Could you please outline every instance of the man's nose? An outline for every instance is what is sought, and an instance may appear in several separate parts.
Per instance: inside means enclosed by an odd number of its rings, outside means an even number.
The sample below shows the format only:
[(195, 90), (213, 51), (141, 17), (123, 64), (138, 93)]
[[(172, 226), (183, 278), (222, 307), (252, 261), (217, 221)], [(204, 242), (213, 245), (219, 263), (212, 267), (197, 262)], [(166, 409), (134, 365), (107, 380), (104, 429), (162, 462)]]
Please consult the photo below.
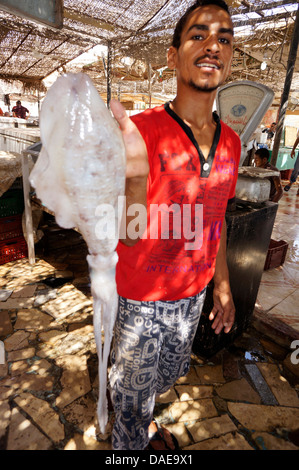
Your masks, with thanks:
[(205, 49), (206, 51), (214, 54), (219, 52), (219, 46), (218, 37), (215, 35), (210, 35), (207, 39), (206, 37), (205, 45)]

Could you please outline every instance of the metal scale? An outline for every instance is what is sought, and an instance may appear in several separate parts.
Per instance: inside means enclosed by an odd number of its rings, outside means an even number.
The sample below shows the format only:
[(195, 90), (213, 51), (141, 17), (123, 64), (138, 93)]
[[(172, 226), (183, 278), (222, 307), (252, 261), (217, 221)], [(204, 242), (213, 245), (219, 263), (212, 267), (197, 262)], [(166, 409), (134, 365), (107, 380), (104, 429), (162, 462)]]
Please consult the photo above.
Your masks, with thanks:
[(277, 173), (267, 169), (248, 167), (241, 167), (247, 155), (247, 145), (252, 135), (257, 128), (266, 112), (272, 103), (274, 96), (274, 92), (269, 88), (264, 85), (250, 81), (238, 81), (224, 86), (218, 90), (216, 101), (217, 111), (222, 121), (229, 125), (240, 137), (242, 146), (239, 173), (236, 191), (237, 198), (246, 200), (252, 202), (263, 202), (269, 199), (270, 187), (270, 183), (267, 177), (277, 175)]
[(242, 145), (242, 150), (240, 164), (241, 166), (246, 156), (247, 144), (251, 136), (258, 126), (273, 100), (274, 96), (274, 92), (269, 88), (264, 85), (250, 81), (240, 81), (224, 85), (217, 93), (216, 101), (217, 111), (222, 121), (229, 125), (240, 137)]
[[(218, 92), (216, 101), (217, 111), (222, 121), (226, 123), (235, 130), (240, 137), (242, 145), (242, 149), (236, 193), (237, 204), (226, 212), (227, 234), (227, 262), (229, 270), (230, 284), (236, 310), (235, 323), (230, 333), (216, 335), (208, 318), (213, 306), (213, 280), (209, 283), (202, 314), (193, 343), (193, 352), (204, 357), (212, 356), (225, 347), (230, 346), (234, 339), (245, 331), (249, 324), (253, 313), (270, 241), (278, 204), (269, 201), (270, 183), (266, 178), (271, 175), (271, 171), (261, 168), (241, 166), (247, 154), (247, 144), (272, 102), (274, 95), (273, 91), (263, 85), (248, 81), (241, 81), (223, 86)], [(260, 190), (265, 182), (267, 187), (266, 193)]]

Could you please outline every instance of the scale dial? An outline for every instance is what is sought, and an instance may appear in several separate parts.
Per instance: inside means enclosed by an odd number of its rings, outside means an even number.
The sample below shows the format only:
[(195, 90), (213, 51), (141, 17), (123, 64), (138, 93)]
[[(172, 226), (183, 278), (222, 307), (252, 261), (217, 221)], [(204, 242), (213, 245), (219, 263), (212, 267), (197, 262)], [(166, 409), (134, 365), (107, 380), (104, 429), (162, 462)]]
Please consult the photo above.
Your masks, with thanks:
[(253, 82), (250, 80), (243, 80), (234, 82), (224, 86), (217, 91), (216, 102), (217, 110), (221, 120), (230, 126), (240, 137), (242, 148), (240, 162), (240, 167), (247, 156), (247, 145), (253, 133), (260, 123), (273, 100), (274, 96), (274, 91), (260, 83)]
[(218, 90), (216, 100), (217, 111), (222, 121), (231, 127), (240, 137), (242, 145), (242, 150), (240, 164), (241, 166), (246, 156), (246, 146), (252, 135), (260, 123), (267, 110), (273, 101), (274, 91), (262, 84), (247, 80), (243, 81), (238, 81), (225, 85)]
[(248, 85), (239, 86), (236, 84), (235, 86), (226, 89), (219, 93), (219, 104), (221, 111), (221, 119), (240, 135), (242, 134), (249, 121), (254, 114), (262, 100), (265, 94), (264, 90)]

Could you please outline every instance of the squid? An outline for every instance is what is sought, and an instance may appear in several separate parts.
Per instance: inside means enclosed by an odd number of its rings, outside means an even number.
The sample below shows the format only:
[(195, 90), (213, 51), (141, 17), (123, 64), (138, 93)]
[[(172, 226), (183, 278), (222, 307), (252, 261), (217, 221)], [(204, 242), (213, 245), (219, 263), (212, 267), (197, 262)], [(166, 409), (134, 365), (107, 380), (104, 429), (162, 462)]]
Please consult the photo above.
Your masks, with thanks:
[(118, 299), (115, 277), (115, 269), (118, 259), (116, 251), (123, 207), (123, 198), (125, 187), (125, 177), (126, 159), (125, 148), (120, 130), (97, 91), (91, 79), (84, 73), (69, 73), (59, 77), (48, 91), (41, 108), (40, 121), (40, 131), (42, 148), (37, 161), (30, 175), (30, 182), (42, 204), (55, 213), (57, 224), (66, 229), (75, 228), (81, 233), (88, 247), (87, 261), (89, 266), (93, 301), (93, 324), (98, 357), (99, 385), (99, 394), (97, 406), (97, 413), (100, 430), (104, 434), (108, 420), (107, 391), (107, 366), (117, 309)]

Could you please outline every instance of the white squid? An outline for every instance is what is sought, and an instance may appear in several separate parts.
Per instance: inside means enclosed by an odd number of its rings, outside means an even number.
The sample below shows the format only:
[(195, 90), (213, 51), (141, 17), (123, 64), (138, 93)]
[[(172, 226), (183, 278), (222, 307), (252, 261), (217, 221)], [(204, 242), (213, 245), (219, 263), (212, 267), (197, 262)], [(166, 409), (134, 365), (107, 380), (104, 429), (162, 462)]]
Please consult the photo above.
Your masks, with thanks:
[[(118, 241), (119, 222), (122, 210), (121, 197), (124, 193), (126, 160), (124, 143), (120, 131), (89, 77), (82, 73), (77, 74), (67, 74), (59, 77), (49, 90), (42, 105), (40, 120), (40, 128), (42, 147), (38, 160), (30, 176), (30, 183), (35, 188), (37, 196), (47, 208), (54, 212), (57, 223), (64, 228), (77, 228), (87, 243), (89, 253), (87, 257), (90, 272), (94, 311), (94, 330), (99, 362), (99, 395), (97, 411), (100, 430), (104, 434), (108, 418), (108, 411), (106, 394), (107, 386), (107, 366), (118, 302), (115, 279), (115, 268), (118, 258), (115, 251)], [(115, 223), (115, 234), (110, 230), (109, 234), (100, 236), (95, 226), (108, 214), (100, 208), (104, 208), (109, 206), (110, 222)], [(104, 333), (104, 346), (102, 349), (102, 329)]]

